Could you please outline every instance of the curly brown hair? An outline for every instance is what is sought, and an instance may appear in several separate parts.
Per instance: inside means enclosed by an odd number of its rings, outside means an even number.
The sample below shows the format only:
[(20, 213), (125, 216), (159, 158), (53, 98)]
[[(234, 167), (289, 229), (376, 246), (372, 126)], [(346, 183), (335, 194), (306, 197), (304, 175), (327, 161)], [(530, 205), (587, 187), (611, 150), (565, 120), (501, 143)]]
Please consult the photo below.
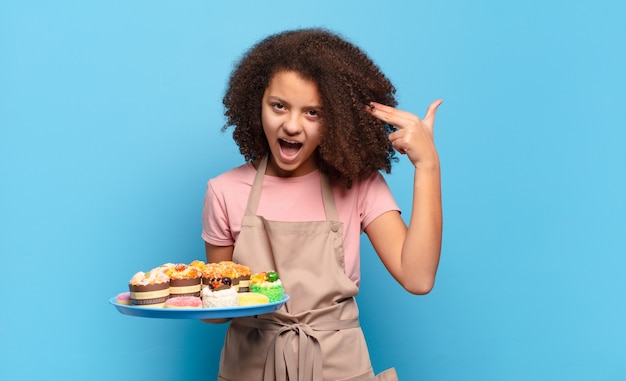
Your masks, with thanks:
[(352, 182), (367, 177), (380, 170), (391, 172), (391, 162), (397, 160), (388, 136), (395, 128), (369, 115), (365, 109), (371, 100), (396, 107), (395, 89), (391, 82), (362, 50), (338, 35), (325, 29), (314, 28), (288, 31), (272, 35), (260, 41), (247, 51), (236, 65), (230, 77), (227, 90), (223, 99), (227, 121), (222, 130), (234, 125), (233, 137), (245, 159), (250, 162), (269, 154), (269, 146), (262, 127), (261, 116), (261, 106), (263, 94), (273, 76), (279, 71), (294, 71), (317, 84), (323, 107), (321, 115), (322, 124), (320, 144), (317, 151), (318, 166), (335, 183), (341, 183), (350, 188)]

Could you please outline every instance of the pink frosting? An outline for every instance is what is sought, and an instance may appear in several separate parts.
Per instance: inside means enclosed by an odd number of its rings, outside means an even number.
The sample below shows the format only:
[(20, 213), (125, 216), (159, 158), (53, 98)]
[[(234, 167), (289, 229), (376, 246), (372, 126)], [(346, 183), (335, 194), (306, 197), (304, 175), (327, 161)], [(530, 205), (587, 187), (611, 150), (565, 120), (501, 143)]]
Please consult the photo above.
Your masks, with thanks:
[(181, 296), (169, 298), (166, 302), (166, 306), (179, 307), (202, 307), (202, 301), (200, 297), (190, 296)]
[(116, 296), (116, 300), (121, 301), (129, 301), (130, 299), (130, 292), (122, 292)]

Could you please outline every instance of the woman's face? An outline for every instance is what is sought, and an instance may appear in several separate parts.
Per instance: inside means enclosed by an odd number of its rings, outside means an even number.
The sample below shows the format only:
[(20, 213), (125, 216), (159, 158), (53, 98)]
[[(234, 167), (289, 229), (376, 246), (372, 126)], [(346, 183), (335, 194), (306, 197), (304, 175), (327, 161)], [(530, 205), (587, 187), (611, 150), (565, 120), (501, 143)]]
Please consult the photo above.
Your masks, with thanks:
[(281, 71), (274, 75), (264, 93), (262, 100), (262, 123), (265, 135), (268, 141), (271, 153), (267, 171), (268, 175), (284, 177), (302, 176), (316, 169), (317, 165), (315, 153), (320, 142), (321, 124), (321, 100), (318, 89), (315, 83), (300, 76), (296, 71)]

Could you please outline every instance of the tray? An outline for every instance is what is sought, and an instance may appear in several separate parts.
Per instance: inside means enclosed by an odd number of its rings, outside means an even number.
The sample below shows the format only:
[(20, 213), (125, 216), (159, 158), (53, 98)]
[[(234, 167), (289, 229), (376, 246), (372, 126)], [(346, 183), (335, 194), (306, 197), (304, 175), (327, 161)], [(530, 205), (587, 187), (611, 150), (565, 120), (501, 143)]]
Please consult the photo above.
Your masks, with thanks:
[(161, 307), (155, 308), (118, 304), (115, 300), (115, 296), (108, 301), (122, 314), (133, 316), (151, 318), (178, 319), (205, 319), (232, 318), (259, 315), (273, 312), (279, 309), (283, 304), (289, 300), (289, 296), (286, 293), (281, 301), (258, 305), (222, 308), (199, 308), (185, 309), (165, 308)]

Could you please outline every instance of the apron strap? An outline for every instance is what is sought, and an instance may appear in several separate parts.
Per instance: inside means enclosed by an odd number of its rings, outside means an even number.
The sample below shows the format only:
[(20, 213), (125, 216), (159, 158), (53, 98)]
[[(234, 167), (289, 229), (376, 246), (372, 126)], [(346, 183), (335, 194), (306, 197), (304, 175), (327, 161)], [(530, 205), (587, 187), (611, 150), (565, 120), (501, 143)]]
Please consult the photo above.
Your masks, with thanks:
[(245, 214), (247, 216), (252, 216), (256, 215), (257, 210), (259, 201), (262, 188), (263, 180), (266, 170), (267, 166), (268, 156), (266, 156), (261, 159), (253, 182), (251, 192), (247, 204)]
[(326, 174), (321, 171), (320, 172), (321, 188), (326, 217), (326, 221), (339, 221), (338, 212), (336, 206), (334, 197), (331, 185), (329, 180)]
[[(322, 379), (322, 358), (319, 340), (315, 331), (333, 331), (352, 328), (356, 328), (360, 326), (358, 319), (314, 322), (313, 324), (284, 322), (248, 317), (233, 319), (232, 324), (236, 324), (257, 329), (272, 330), (276, 332), (268, 350), (264, 372), (264, 381), (316, 381)], [(298, 359), (296, 359), (292, 350), (294, 344), (298, 349)]]
[[(261, 159), (255, 176), (251, 191), (246, 208), (245, 215), (248, 216), (255, 216), (257, 210), (262, 188), (264, 175), (267, 167), (268, 157), (267, 155)], [(339, 221), (338, 214), (332, 189), (330, 182), (326, 174), (320, 171), (320, 177), (322, 197), (327, 221)]]

